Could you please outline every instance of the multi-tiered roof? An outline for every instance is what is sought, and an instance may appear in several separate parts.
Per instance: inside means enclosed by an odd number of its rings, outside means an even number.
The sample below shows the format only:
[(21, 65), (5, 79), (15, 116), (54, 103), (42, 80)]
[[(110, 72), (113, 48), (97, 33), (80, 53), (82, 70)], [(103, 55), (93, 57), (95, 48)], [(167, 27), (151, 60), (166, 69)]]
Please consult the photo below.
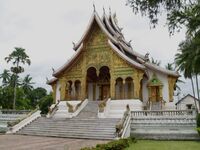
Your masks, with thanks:
[(56, 81), (58, 76), (72, 64), (73, 62), (79, 55), (83, 49), (83, 43), (89, 33), (90, 35), (90, 31), (94, 23), (95, 22), (96, 22), (103, 32), (107, 35), (108, 39), (108, 43), (117, 54), (131, 65), (146, 72), (147, 68), (151, 69), (152, 70), (157, 71), (170, 76), (177, 77), (180, 75), (177, 72), (169, 70), (162, 68), (161, 67), (151, 63), (148, 59), (148, 57), (144, 56), (133, 50), (130, 41), (128, 43), (125, 39), (124, 36), (121, 31), (123, 29), (119, 27), (116, 20), (116, 15), (111, 13), (111, 10), (108, 16), (104, 11), (102, 18), (100, 18), (98, 14), (94, 9), (94, 11), (91, 18), (86, 30), (78, 43), (73, 45), (75, 46), (72, 48), (76, 51), (74, 55), (61, 67), (53, 73), (54, 79), (50, 80), (48, 83), (50, 84)]

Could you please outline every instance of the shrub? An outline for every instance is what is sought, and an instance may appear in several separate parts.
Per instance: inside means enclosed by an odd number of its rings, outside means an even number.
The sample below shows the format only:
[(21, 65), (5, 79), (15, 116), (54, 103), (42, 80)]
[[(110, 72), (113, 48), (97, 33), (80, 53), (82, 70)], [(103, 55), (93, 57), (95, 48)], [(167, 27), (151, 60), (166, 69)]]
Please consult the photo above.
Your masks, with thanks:
[(197, 116), (197, 130), (200, 136), (200, 112)]
[(136, 142), (135, 138), (128, 138), (126, 139), (121, 139), (112, 141), (106, 144), (97, 144), (96, 147), (94, 147), (88, 148), (90, 147), (83, 148), (80, 150), (123, 150), (128, 147), (130, 147), (128, 146), (132, 143), (135, 143)]
[(47, 114), (49, 110), (49, 108), (52, 104), (53, 103), (53, 99), (52, 95), (48, 95), (44, 97), (40, 100), (39, 107), (41, 111), (41, 114)]

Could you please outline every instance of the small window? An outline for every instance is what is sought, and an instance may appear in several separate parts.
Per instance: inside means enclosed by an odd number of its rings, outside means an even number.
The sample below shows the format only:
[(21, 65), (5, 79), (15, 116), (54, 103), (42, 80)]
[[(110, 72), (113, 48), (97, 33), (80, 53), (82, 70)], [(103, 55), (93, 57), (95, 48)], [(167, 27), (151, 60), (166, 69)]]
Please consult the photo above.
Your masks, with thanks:
[(191, 109), (192, 108), (192, 104), (188, 104), (186, 105), (187, 109)]

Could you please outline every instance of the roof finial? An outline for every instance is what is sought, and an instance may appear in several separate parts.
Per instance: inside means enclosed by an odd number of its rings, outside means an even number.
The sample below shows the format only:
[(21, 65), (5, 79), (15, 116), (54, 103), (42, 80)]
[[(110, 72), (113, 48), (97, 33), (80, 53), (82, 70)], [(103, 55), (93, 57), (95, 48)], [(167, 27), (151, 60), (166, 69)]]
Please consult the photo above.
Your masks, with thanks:
[(73, 47), (74, 49), (76, 45), (74, 42), (73, 43), (72, 41)]
[(103, 12), (105, 15), (105, 9), (103, 5)]
[(94, 13), (96, 10), (95, 5), (93, 1), (93, 5)]
[(54, 74), (55, 70), (52, 66), (52, 70)]
[(111, 7), (109, 7), (109, 12), (111, 16)]

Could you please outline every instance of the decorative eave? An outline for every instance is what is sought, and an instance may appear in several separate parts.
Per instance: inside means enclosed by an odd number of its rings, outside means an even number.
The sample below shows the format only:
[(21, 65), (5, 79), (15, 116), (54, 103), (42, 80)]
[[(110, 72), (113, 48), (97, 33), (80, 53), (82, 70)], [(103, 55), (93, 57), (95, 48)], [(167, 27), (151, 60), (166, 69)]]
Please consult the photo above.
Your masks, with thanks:
[(139, 69), (144, 70), (145, 70), (146, 67), (143, 65), (136, 62), (127, 56), (123, 53), (109, 40), (108, 39), (108, 43), (111, 47), (122, 59), (126, 61), (131, 65)]
[(113, 16), (111, 12), (110, 13), (109, 18), (115, 30), (120, 34), (121, 34), (121, 30), (115, 22)]
[(99, 26), (102, 30), (108, 37), (110, 39), (115, 43), (117, 44), (118, 42), (107, 30), (104, 25), (102, 21), (98, 15), (96, 11), (94, 11), (91, 18), (89, 22), (89, 24), (87, 28), (79, 42), (74, 46), (74, 50), (77, 50), (79, 47), (81, 42), (82, 44), (84, 40), (87, 36), (88, 35), (94, 21), (96, 21)]
[(108, 29), (117, 39), (121, 37), (121, 35), (114, 30), (111, 25), (105, 13), (103, 15), (103, 21), (105, 21), (105, 23), (108, 28)]
[[(110, 40), (114, 43), (122, 47), (124, 50), (132, 55), (133, 55), (142, 59), (144, 59), (144, 56), (134, 51), (133, 50), (131, 46), (127, 46), (129, 45), (125, 43), (127, 43), (123, 37), (123, 34), (117, 30), (117, 32), (115, 31), (117, 29), (117, 25), (115, 24), (116, 28), (115, 26), (116, 29), (113, 29), (113, 28), (109, 20), (107, 20), (107, 18), (105, 14), (103, 15), (103, 19), (105, 19), (106, 26), (110, 29), (106, 29), (105, 25), (102, 19), (101, 19), (96, 11), (94, 11), (87, 27), (82, 37), (78, 43), (74, 45), (74, 50), (76, 51), (79, 47), (81, 43), (83, 43), (84, 40), (87, 36), (88, 35), (94, 21), (96, 21), (99, 26), (104, 33), (106, 34), (109, 39)], [(113, 20), (115, 20), (111, 17), (113, 16), (110, 16), (112, 21)], [(114, 21), (113, 21), (113, 25), (114, 23)], [(119, 38), (122, 37), (121, 39)]]
[(181, 76), (177, 73), (179, 72), (168, 70), (166, 69), (156, 65), (149, 62), (145, 62), (144, 65), (145, 66), (148, 68), (149, 68), (156, 71), (160, 72), (164, 74), (168, 74), (166, 75), (170, 76), (177, 78)]
[(52, 79), (47, 81), (46, 84), (51, 85), (57, 82), (59, 80), (56, 78), (52, 78)]
[(53, 76), (56, 77), (70, 66), (73, 62), (79, 55), (80, 54), (83, 47), (83, 42), (79, 47), (77, 51), (75, 53), (71, 58), (72, 59), (70, 59), (61, 67), (53, 73)]

